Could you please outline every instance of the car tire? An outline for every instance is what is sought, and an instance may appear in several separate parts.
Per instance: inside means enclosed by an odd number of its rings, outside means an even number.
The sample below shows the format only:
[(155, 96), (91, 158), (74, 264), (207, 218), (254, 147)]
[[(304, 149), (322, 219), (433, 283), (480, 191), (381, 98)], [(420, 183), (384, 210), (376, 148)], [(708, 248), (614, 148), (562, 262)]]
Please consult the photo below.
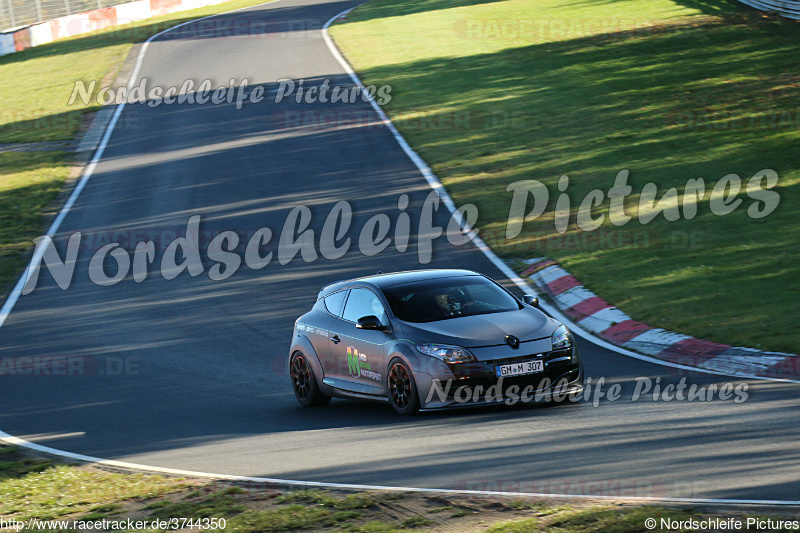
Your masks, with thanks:
[(290, 360), (290, 375), (294, 392), (297, 399), (300, 404), (307, 407), (327, 405), (330, 401), (331, 397), (323, 393), (320, 389), (314, 375), (313, 369), (305, 355), (300, 352), (296, 352)]
[(393, 359), (389, 366), (388, 378), (388, 394), (389, 402), (396, 412), (402, 415), (411, 415), (415, 414), (419, 411), (420, 405), (419, 395), (413, 375), (409, 367), (401, 359)]

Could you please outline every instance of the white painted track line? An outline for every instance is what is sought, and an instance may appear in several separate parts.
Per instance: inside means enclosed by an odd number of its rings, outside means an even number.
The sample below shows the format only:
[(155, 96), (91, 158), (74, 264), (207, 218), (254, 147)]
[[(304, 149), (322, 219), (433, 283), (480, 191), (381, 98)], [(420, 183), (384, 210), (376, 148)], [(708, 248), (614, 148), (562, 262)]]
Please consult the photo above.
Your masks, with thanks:
[[(627, 501), (649, 503), (722, 504), (774, 506), (800, 506), (800, 501), (742, 499), (629, 497), (623, 498), (610, 496), (445, 489), (315, 482), (258, 477), (228, 475), (151, 466), (105, 459), (64, 451), (33, 443), (13, 436), (0, 430), (0, 441), (66, 459), (99, 465), (138, 471), (220, 480), (322, 488), (359, 490), (381, 490), (420, 493), (433, 493), (493, 497), (519, 497), (576, 500), (592, 500)], [(53, 237), (88, 181), (102, 156), (121, 113), (125, 106), (124, 101), (117, 106), (99, 146), (86, 170), (67, 201), (48, 230), (47, 235)], [(439, 193), (446, 206), (457, 216), (455, 205), (438, 179), (423, 160), (415, 153), (374, 100), (370, 98), (370, 103), (405, 152), (418, 168), (431, 187)], [(553, 317), (573, 327), (576, 334), (606, 349), (652, 363), (688, 370), (698, 370), (694, 368), (666, 362), (621, 349), (589, 334), (578, 328), (555, 308), (543, 302), (542, 307)], [(20, 296), (27, 275), (40, 261), (45, 251), (43, 247), (35, 252), (28, 266), (0, 311), (0, 328)], [(525, 293), (533, 294), (531, 287), (514, 273), (480, 238), (476, 237), (474, 242), (494, 265), (499, 269)], [(140, 51), (128, 84), (129, 89), (137, 77), (149, 43), (159, 36), (187, 24), (213, 17), (280, 1), (272, 0), (266, 3), (203, 17), (171, 27), (148, 38)], [(327, 30), (332, 22), (353, 9), (351, 8), (338, 14), (326, 22), (322, 30), (323, 38), (334, 56), (357, 85), (363, 84), (331, 40)]]
[(659, 498), (653, 497), (625, 497), (602, 495), (586, 495), (516, 492), (444, 489), (336, 483), (314, 482), (258, 477), (227, 475), (149, 466), (132, 463), (102, 459), (85, 455), (72, 453), (32, 443), (12, 436), (0, 431), (0, 440), (37, 451), (73, 460), (105, 466), (148, 472), (229, 481), (272, 484), (280, 485), (355, 490), (381, 490), (399, 492), (453, 494), (490, 497), (519, 497), (576, 500), (592, 500), (625, 501), (653, 503), (720, 504), (779, 506), (793, 506), (800, 505), (800, 501), (720, 499), (686, 498), (672, 497)]
[[(540, 306), (552, 317), (567, 325), (574, 334), (596, 345), (619, 354), (662, 366), (701, 373), (720, 375), (728, 375), (721, 372), (683, 365), (646, 356), (614, 345), (590, 333), (579, 326), (557, 308), (540, 299)], [(368, 93), (364, 92), (366, 98), (409, 158), (417, 167), (432, 189), (438, 192), (440, 197), (459, 223), (462, 223), (462, 218), (456, 211), (456, 206), (438, 178), (419, 155), (413, 150), (375, 100)], [(525, 294), (536, 294), (531, 285), (523, 280), (476, 235), (472, 241), (497, 268)], [(350, 8), (343, 11), (326, 22), (322, 29), (323, 37), (331, 52), (350, 77), (354, 83), (363, 87), (364, 83), (359, 78), (330, 37), (327, 30), (332, 23), (354, 9)], [(739, 374), (733, 377), (783, 382), (800, 383), (800, 381), (743, 374)]]

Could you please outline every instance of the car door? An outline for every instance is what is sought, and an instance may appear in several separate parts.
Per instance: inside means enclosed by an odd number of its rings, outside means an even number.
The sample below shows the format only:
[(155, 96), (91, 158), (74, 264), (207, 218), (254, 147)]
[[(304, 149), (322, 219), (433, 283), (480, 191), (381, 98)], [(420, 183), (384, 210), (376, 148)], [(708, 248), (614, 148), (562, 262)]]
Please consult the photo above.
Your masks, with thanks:
[(380, 299), (371, 289), (361, 287), (351, 289), (346, 301), (342, 315), (333, 322), (331, 329), (330, 353), (336, 358), (335, 378), (337, 382), (334, 386), (347, 390), (367, 394), (382, 394), (385, 389), (385, 360), (386, 346), (390, 338), (387, 331), (358, 329), (356, 325), (358, 319), (365, 316), (374, 315), (386, 326), (390, 326), (386, 311)]
[(323, 298), (323, 307), (327, 314), (328, 321), (326, 323), (326, 327), (317, 331), (318, 335), (314, 338), (319, 341), (320, 346), (315, 345), (324, 373), (323, 377), (336, 377), (337, 368), (336, 355), (330, 351), (337, 346), (331, 342), (331, 337), (335, 337), (337, 332), (340, 327), (341, 318), (348, 290), (347, 288), (333, 293)]

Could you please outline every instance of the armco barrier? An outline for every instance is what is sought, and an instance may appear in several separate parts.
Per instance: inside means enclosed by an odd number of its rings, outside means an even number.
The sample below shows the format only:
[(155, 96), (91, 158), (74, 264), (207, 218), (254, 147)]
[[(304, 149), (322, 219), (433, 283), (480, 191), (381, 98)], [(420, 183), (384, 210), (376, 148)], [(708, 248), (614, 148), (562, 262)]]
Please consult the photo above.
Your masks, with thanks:
[(800, 19), (800, 1), (790, 0), (738, 0), (741, 2), (749, 6), (763, 11), (774, 12), (788, 18), (796, 19)]
[(17, 30), (11, 33), (0, 33), (0, 56), (49, 43), (55, 40), (79, 35), (156, 16), (222, 3), (229, 0), (139, 0), (95, 10), (66, 16)]
[(123, 24), (142, 19), (149, 18), (152, 16), (149, 0), (141, 0), (133, 2), (127, 3), (116, 6), (117, 19), (120, 24)]
[[(51, 42), (55, 40), (105, 28), (119, 24), (123, 24), (156, 16), (222, 3), (229, 0), (139, 0), (114, 6), (62, 17), (30, 26), (11, 33), (0, 33), (0, 56)], [(744, 4), (757, 9), (776, 13), (792, 19), (800, 19), (800, 0), (738, 0)]]
[(14, 38), (12, 34), (0, 34), (0, 56), (5, 55), (12, 53), (16, 51), (15, 46), (15, 42)]

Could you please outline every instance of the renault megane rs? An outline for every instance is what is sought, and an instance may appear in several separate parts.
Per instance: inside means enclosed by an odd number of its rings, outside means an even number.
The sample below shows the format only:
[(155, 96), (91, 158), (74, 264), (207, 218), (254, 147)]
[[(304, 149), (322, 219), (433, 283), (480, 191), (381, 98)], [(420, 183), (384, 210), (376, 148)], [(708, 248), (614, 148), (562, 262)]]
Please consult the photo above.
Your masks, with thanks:
[(297, 400), (304, 406), (325, 405), (333, 397), (387, 400), (399, 414), (412, 414), (419, 410), (515, 401), (529, 402), (557, 390), (562, 394), (579, 393), (583, 388), (583, 372), (578, 350), (568, 329), (541, 311), (534, 296), (525, 296), (521, 301), (496, 282), (478, 273), (466, 270), (420, 270), (369, 276), (331, 284), (321, 289), (314, 307), (296, 320), (289, 356), (290, 377)]

